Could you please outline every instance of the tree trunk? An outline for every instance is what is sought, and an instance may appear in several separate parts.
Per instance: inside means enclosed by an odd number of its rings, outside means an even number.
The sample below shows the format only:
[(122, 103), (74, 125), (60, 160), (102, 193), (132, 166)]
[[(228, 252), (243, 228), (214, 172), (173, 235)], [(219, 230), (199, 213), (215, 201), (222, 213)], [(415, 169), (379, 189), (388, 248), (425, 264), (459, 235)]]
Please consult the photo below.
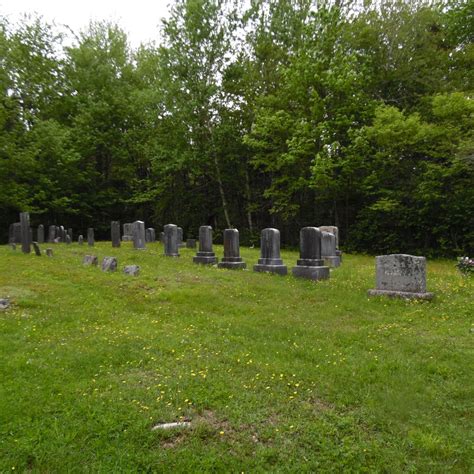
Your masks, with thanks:
[(213, 154), (214, 162), (216, 173), (216, 177), (218, 184), (225, 218), (227, 226), (227, 228), (231, 228), (230, 218), (229, 217), (228, 208), (223, 185), (217, 156), (214, 152)]
[(250, 187), (249, 176), (247, 168), (245, 170), (245, 176), (246, 180), (245, 185), (246, 183), (246, 189), (247, 209), (247, 218), (250, 232), (253, 233), (253, 228), (252, 215), (250, 210), (251, 200), (251, 192)]

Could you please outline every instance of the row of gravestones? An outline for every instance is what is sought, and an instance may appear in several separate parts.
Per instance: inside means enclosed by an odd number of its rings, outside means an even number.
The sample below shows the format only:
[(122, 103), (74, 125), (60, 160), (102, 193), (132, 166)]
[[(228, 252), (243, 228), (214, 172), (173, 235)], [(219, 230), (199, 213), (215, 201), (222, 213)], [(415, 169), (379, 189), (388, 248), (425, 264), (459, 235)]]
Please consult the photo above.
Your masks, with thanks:
[[(118, 262), (116, 257), (104, 257), (102, 261), (101, 266), (102, 271), (107, 272), (115, 272), (118, 268)], [(88, 266), (98, 266), (98, 257), (93, 255), (85, 255), (83, 258), (83, 265)], [(134, 276), (138, 275), (140, 271), (140, 267), (137, 265), (126, 265), (124, 268), (124, 273), (128, 275)]]
[[(429, 300), (433, 298), (433, 293), (426, 292), (426, 258), (402, 254), (376, 256), (376, 289), (369, 290), (369, 296), (380, 295), (396, 297), (424, 299)], [(336, 267), (340, 265), (341, 253), (338, 248), (338, 228), (334, 226), (323, 226), (319, 228), (307, 227), (300, 230), (300, 258), (293, 270), (294, 276), (317, 280), (329, 278), (329, 267)], [(235, 269), (247, 267), (240, 256), (238, 229), (225, 229), (224, 234), (224, 258), (218, 263), (217, 258), (212, 250), (212, 228), (208, 226), (201, 226), (199, 232), (199, 250), (193, 259), (194, 263), (209, 264), (217, 264), (221, 268)], [(253, 271), (277, 273), (283, 275), (287, 274), (287, 268), (280, 257), (280, 232), (276, 229), (263, 229), (261, 237), (261, 256)], [(10, 243), (21, 243), (23, 252), (28, 254), (32, 243), (36, 255), (41, 255), (38, 243), (44, 240), (44, 226), (38, 226), (38, 242), (32, 242), (32, 233), (29, 223), (29, 213), (20, 213), (20, 222), (10, 225)], [(145, 249), (145, 242), (156, 242), (155, 230), (151, 228), (145, 229), (144, 221), (137, 221), (125, 225), (122, 240), (132, 240), (134, 247), (138, 249)], [(184, 246), (182, 228), (168, 223), (161, 234), (161, 240), (164, 244), (166, 256), (179, 257), (179, 248)], [(48, 242), (65, 241), (70, 244), (72, 238), (72, 229), (65, 230), (62, 226), (49, 226)], [(112, 247), (120, 247), (120, 223), (114, 220), (111, 224)], [(94, 246), (94, 228), (88, 228), (88, 245)], [(188, 238), (187, 247), (195, 248), (196, 241)], [(52, 249), (48, 248), (45, 253), (52, 257)], [(78, 239), (79, 245), (84, 242), (81, 234)]]

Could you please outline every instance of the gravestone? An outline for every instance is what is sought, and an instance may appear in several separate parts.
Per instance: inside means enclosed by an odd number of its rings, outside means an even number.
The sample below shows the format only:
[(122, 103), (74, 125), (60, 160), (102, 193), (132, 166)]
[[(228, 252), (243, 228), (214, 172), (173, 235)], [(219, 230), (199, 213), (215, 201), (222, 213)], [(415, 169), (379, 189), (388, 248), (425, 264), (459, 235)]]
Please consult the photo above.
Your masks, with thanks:
[(160, 241), (163, 245), (164, 243), (164, 232), (160, 232)]
[(126, 223), (124, 224), (123, 225), (123, 232), (122, 241), (132, 241), (133, 239), (133, 228), (134, 224), (132, 223)]
[(403, 254), (391, 254), (391, 255), (376, 256), (376, 288), (368, 291), (369, 296), (376, 296), (381, 295), (394, 297), (430, 300), (434, 297), (433, 293), (426, 292), (426, 258), (422, 257)]
[(183, 230), (181, 227), (177, 227), (178, 239), (178, 244), (179, 248), (182, 248), (186, 246), (186, 245), (183, 241)]
[(64, 226), (60, 226), (60, 234), (61, 240), (62, 242), (66, 242), (66, 236), (67, 234), (65, 229)]
[(40, 224), (37, 229), (37, 240), (38, 244), (43, 244), (44, 242), (44, 226), (41, 224)]
[(207, 264), (211, 265), (217, 263), (217, 259), (212, 249), (212, 226), (201, 226), (199, 230), (199, 250), (193, 260), (194, 263), (203, 264)]
[(32, 244), (33, 240), (33, 229), (30, 227), (29, 226), (28, 233), (29, 237), (29, 241), (30, 245)]
[(72, 240), (71, 242), (71, 236), (68, 234), (66, 234), (66, 244), (69, 244), (67, 245), (71, 244)]
[(154, 228), (147, 228), (145, 233), (146, 241), (147, 242), (153, 243), (156, 241), (156, 237), (155, 230)]
[(101, 266), (102, 271), (106, 271), (113, 272), (117, 270), (118, 263), (117, 262), (117, 258), (113, 257), (104, 257)]
[(54, 243), (56, 236), (56, 226), (54, 225), (50, 225), (48, 231), (48, 242), (50, 243)]
[(98, 264), (98, 257), (93, 255), (85, 255), (83, 258), (83, 265), (92, 265), (97, 266)]
[(128, 265), (124, 267), (124, 274), (132, 276), (138, 276), (140, 271), (140, 267), (137, 265)]
[(78, 238), (78, 243), (79, 245), (83, 245), (83, 239), (84, 241), (83, 235), (79, 235)]
[(133, 245), (135, 249), (145, 249), (145, 223), (142, 221), (135, 221), (133, 224)]
[(89, 247), (90, 246), (94, 246), (95, 241), (94, 238), (94, 229), (92, 228), (88, 228), (87, 233), (87, 238)]
[(10, 306), (10, 300), (7, 298), (1, 298), (0, 301), (0, 310), (5, 310), (9, 308)]
[(120, 247), (121, 244), (120, 239), (120, 222), (118, 221), (112, 221), (111, 224), (111, 235), (112, 247), (116, 248)]
[(334, 234), (327, 232), (322, 232), (321, 249), (321, 255), (324, 260), (325, 265), (329, 267), (340, 267), (340, 257), (336, 255), (336, 238)]
[(246, 264), (240, 256), (239, 237), (239, 231), (236, 229), (225, 229), (223, 234), (224, 246), (224, 256), (218, 264), (218, 268), (233, 269), (246, 269)]
[(328, 279), (330, 275), (329, 267), (324, 266), (324, 261), (321, 257), (321, 240), (322, 238), (320, 229), (313, 227), (305, 227), (300, 230), (300, 259), (297, 260), (297, 265), (292, 270), (293, 276), (314, 280)]
[(47, 248), (46, 251), (45, 250), (47, 256), (49, 257), (53, 257), (53, 249), (51, 248)]
[(41, 251), (39, 246), (38, 243), (34, 241), (33, 243), (32, 241), (32, 243), (36, 256), (41, 256)]
[(268, 228), (261, 231), (261, 256), (258, 261), (258, 264), (254, 265), (253, 270), (259, 272), (265, 272), (276, 273), (280, 275), (287, 275), (287, 268), (284, 264), (280, 256), (280, 234), (279, 230), (272, 228)]
[(53, 243), (56, 243), (57, 244), (61, 242), (61, 237), (57, 237), (55, 238)]
[(16, 251), (16, 245), (13, 241), (10, 245), (12, 250)]
[(25, 253), (30, 253), (31, 251), (30, 226), (29, 213), (27, 212), (20, 213), (21, 234), (21, 238), (22, 252)]
[(13, 224), (13, 233), (14, 243), (19, 244), (21, 244), (21, 223), (19, 222)]
[(70, 238), (71, 243), (73, 240), (73, 232), (72, 228), (68, 228), (67, 233), (67, 234)]
[(187, 239), (186, 243), (186, 247), (191, 249), (195, 249), (196, 247), (196, 239)]
[(340, 256), (340, 260), (342, 263), (342, 252), (339, 248), (339, 230), (337, 226), (321, 226), (318, 228), (322, 231), (332, 233), (335, 237), (336, 241), (335, 246), (336, 244), (336, 256)]
[(164, 255), (171, 257), (179, 257), (178, 236), (177, 230), (177, 226), (173, 224), (168, 224), (164, 226)]

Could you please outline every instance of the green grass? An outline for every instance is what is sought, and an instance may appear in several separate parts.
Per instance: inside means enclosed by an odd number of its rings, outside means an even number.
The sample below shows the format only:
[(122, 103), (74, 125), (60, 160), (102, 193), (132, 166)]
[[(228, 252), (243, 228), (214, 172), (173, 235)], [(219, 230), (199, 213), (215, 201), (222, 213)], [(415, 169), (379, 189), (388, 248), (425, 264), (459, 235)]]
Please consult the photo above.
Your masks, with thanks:
[[(5, 246), (0, 248), (0, 297), (10, 296), (13, 306), (0, 314), (0, 472), (127, 472), (134, 471), (173, 472), (288, 472), (473, 472), (473, 452), (474, 282), (458, 274), (452, 261), (433, 261), (428, 263), (428, 290), (437, 293), (433, 303), (367, 297), (367, 289), (374, 287), (374, 257), (345, 255), (342, 267), (331, 272), (331, 280), (319, 283), (245, 271), (231, 271), (192, 264), (193, 250), (181, 249), (181, 259), (164, 258), (161, 244), (150, 244), (146, 251), (134, 251), (127, 242), (118, 250), (103, 242), (91, 250), (85, 245), (54, 245), (54, 258), (24, 255)], [(85, 253), (118, 256), (120, 271), (112, 274), (80, 264)], [(192, 428), (152, 432), (154, 424), (182, 419), (192, 419)], [(134, 278), (122, 274), (123, 264), (140, 264), (141, 276)], [(250, 269), (258, 257), (258, 249), (241, 249)], [(281, 253), (289, 268), (296, 263), (296, 252)]]

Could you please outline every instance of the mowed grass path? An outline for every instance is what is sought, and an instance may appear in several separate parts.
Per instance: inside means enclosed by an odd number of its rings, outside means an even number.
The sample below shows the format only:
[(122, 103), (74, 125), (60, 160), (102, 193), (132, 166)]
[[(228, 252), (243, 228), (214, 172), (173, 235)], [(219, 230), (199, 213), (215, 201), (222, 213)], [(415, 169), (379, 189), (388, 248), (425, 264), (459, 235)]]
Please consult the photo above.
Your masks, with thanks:
[[(0, 315), (0, 471), (63, 472), (264, 472), (342, 472), (473, 472), (474, 282), (458, 274), (452, 261), (436, 261), (428, 263), (428, 290), (437, 293), (432, 303), (367, 298), (367, 290), (374, 287), (374, 257), (345, 255), (342, 267), (331, 272), (331, 280), (319, 283), (245, 271), (231, 271), (192, 264), (193, 250), (182, 249), (180, 259), (163, 258), (161, 244), (149, 244), (146, 251), (134, 251), (128, 242), (115, 250), (107, 241), (93, 247), (54, 245), (54, 258), (38, 257), (0, 246), (0, 297), (9, 296), (14, 306)], [(120, 269), (116, 274), (102, 273), (99, 268), (82, 266), (82, 256), (87, 253), (118, 256)], [(190, 419), (192, 428), (151, 431), (157, 423)], [(123, 264), (140, 264), (141, 276), (134, 278), (122, 274)], [(258, 249), (241, 249), (250, 270), (258, 257)], [(281, 252), (290, 271), (298, 256), (296, 252)]]

